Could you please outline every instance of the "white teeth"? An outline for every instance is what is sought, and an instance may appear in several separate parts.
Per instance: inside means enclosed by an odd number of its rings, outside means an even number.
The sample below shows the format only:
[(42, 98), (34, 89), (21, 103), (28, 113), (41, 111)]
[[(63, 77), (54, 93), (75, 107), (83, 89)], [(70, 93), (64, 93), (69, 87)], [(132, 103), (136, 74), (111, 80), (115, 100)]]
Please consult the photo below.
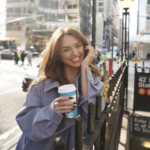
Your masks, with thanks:
[(73, 59), (71, 60), (75, 61), (79, 59), (79, 58), (80, 57)]

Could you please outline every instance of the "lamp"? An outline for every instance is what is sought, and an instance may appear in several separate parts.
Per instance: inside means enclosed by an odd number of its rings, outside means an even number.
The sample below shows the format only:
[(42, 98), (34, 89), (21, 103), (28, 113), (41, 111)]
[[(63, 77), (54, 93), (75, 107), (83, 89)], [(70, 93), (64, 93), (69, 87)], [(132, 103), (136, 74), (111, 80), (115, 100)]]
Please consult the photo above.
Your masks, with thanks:
[(124, 12), (123, 11), (122, 22), (122, 49), (121, 47), (122, 52), (121, 52), (123, 56), (123, 49), (125, 53), (125, 56), (127, 56), (127, 68), (126, 87), (127, 88), (126, 95), (127, 96), (126, 103), (126, 110), (127, 112), (128, 92), (128, 74), (129, 58), (129, 21), (130, 13), (128, 12), (127, 11), (132, 6), (134, 2), (134, 0), (120, 0), (120, 7), (126, 11)]
[(120, 7), (123, 9), (127, 9), (131, 8), (134, 2), (134, 0), (120, 0)]

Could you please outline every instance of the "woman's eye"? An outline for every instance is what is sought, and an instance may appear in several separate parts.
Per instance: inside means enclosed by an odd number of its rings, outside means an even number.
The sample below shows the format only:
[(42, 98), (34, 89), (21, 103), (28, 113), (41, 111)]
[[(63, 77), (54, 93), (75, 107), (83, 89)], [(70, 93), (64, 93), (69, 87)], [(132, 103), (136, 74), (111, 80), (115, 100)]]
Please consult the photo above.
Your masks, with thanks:
[(66, 52), (70, 50), (71, 49), (67, 49), (63, 50), (63, 52)]
[(76, 46), (77, 48), (81, 46), (82, 45), (78, 45)]

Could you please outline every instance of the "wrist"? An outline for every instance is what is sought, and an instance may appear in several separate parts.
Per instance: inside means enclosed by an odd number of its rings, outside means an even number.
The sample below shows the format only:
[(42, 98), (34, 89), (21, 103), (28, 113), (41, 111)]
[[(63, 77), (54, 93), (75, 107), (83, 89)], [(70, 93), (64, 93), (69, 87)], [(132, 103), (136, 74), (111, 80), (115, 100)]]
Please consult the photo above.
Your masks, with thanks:
[(90, 66), (88, 65), (82, 64), (81, 67), (81, 69), (85, 69)]

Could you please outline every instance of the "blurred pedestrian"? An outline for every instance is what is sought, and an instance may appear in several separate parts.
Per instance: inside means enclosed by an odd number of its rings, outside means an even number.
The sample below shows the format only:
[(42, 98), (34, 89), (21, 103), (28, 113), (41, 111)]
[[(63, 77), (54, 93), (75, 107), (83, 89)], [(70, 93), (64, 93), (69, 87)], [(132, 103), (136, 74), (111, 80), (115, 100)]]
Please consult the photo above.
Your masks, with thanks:
[[(74, 29), (69, 27), (64, 26), (57, 29), (53, 34), (46, 49), (38, 76), (31, 86), (27, 94), (23, 107), (19, 113), (16, 117), (16, 120), (23, 133), (17, 145), (16, 150), (54, 150), (54, 142), (55, 138), (60, 137), (65, 141), (66, 146), (66, 150), (70, 150), (74, 149), (75, 141), (75, 118), (66, 118), (64, 115), (65, 113), (73, 111), (74, 109), (78, 110), (78, 115), (81, 115), (84, 120), (85, 124), (87, 120), (88, 110), (88, 104), (92, 103), (96, 106), (96, 96), (101, 94), (102, 98), (102, 102), (101, 109), (103, 111), (105, 107), (106, 102), (103, 98), (103, 90), (104, 84), (101, 80), (99, 71), (92, 63), (95, 56), (94, 49), (90, 44), (89, 46), (88, 40), (80, 33)], [(77, 97), (60, 97), (58, 91), (59, 86), (68, 84), (72, 84), (76, 86)], [(76, 102), (71, 101), (71, 99), (75, 99)], [(84, 127), (83, 131), (86, 129)], [(86, 127), (86, 124), (83, 125)]]
[(119, 63), (119, 52), (118, 50), (116, 54), (117, 58), (117, 63)]
[(100, 58), (100, 52), (98, 50), (97, 54), (97, 58), (99, 64)]
[(29, 51), (27, 55), (28, 63), (28, 67), (30, 65), (32, 68), (32, 60), (33, 56), (31, 51)]
[(18, 59), (18, 63), (20, 59), (21, 61), (21, 53), (18, 49), (17, 53)]
[(18, 56), (17, 49), (14, 54), (14, 56), (15, 64), (18, 65), (19, 57)]
[(135, 55), (135, 51), (133, 51), (132, 53), (132, 57), (133, 59)]
[(21, 63), (20, 67), (23, 66), (24, 66), (24, 62), (26, 55), (24, 52), (24, 50), (21, 54), (21, 58), (22, 64)]

